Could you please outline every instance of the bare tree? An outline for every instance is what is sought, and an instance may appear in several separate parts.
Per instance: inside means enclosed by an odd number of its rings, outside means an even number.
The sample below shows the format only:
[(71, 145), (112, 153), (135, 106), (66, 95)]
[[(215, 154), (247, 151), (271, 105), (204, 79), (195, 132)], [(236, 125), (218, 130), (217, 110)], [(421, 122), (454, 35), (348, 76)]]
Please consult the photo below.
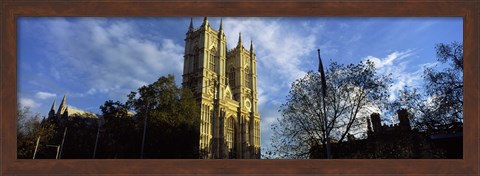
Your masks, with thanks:
[(37, 140), (41, 137), (40, 144), (37, 148), (37, 158), (45, 157), (45, 152), (46, 148), (44, 143), (52, 139), (55, 127), (51, 123), (47, 123), (46, 120), (41, 120), (40, 113), (32, 113), (29, 107), (22, 107), (21, 109), (19, 104), (17, 107), (17, 159), (29, 159), (33, 158), (34, 153), (36, 149)]
[(427, 95), (430, 96), (435, 107), (434, 112), (439, 117), (436, 121), (432, 121), (432, 125), (436, 125), (454, 122), (455, 121), (463, 121), (463, 44), (456, 42), (449, 44), (442, 44), (444, 43), (437, 44), (435, 48), (437, 53), (437, 60), (443, 63), (450, 63), (450, 67), (445, 68), (441, 71), (437, 71), (432, 68), (427, 68), (424, 73), (424, 77), (426, 80), (426, 85)]
[(437, 67), (444, 67), (444, 69), (440, 71), (433, 67), (425, 68), (423, 76), (425, 80), (424, 90), (406, 87), (398, 93), (397, 99), (390, 103), (391, 109), (395, 109), (404, 108), (408, 110), (411, 115), (411, 120), (413, 127), (423, 131), (430, 129), (435, 129), (439, 126), (451, 124), (454, 122), (463, 122), (463, 48), (462, 44), (455, 42), (448, 44), (441, 43), (436, 45), (437, 60), (444, 64), (449, 62), (450, 66), (438, 65)]
[[(369, 61), (365, 61), (356, 65), (352, 64), (346, 66), (334, 62), (330, 65), (326, 75), (327, 96), (325, 97), (326, 113), (322, 110), (321, 77), (318, 73), (308, 72), (304, 77), (297, 80), (293, 83), (286, 102), (281, 106), (280, 111), (283, 117), (278, 119), (278, 123), (273, 125), (274, 136), (272, 139), (272, 151), (268, 154), (281, 158), (291, 158), (293, 159), (310, 157), (312, 148), (321, 146), (325, 148), (328, 137), (331, 141), (343, 142), (349, 134), (359, 136), (365, 132), (366, 122), (366, 116), (376, 109), (382, 108), (387, 99), (388, 87), (391, 82), (389, 75), (385, 76), (377, 76), (373, 62)], [(323, 124), (325, 119), (327, 123), (326, 129)]]

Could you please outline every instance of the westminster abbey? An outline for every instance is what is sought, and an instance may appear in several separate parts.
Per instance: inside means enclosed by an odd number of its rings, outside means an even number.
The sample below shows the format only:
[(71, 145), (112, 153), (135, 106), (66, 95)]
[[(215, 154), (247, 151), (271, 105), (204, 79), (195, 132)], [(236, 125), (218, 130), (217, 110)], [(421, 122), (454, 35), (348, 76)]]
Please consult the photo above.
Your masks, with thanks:
[(234, 158), (245, 159), (260, 159), (260, 116), (258, 110), (256, 56), (254, 51), (252, 42), (250, 40), (250, 48), (246, 49), (243, 45), (240, 32), (237, 46), (231, 50), (227, 50), (227, 44), (221, 19), (218, 31), (210, 26), (207, 16), (205, 17), (202, 24), (199, 28), (194, 28), (191, 20), (185, 40), (185, 53), (184, 57), (183, 86), (192, 89), (201, 109), (200, 132), (200, 139), (199, 144), (200, 154), (201, 158), (222, 159)]

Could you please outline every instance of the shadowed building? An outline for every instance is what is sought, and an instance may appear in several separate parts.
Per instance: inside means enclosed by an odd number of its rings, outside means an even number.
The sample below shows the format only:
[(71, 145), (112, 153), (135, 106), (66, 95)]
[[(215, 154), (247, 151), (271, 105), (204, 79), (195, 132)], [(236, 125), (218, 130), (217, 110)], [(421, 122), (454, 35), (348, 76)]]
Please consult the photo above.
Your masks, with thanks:
[(66, 159), (86, 159), (91, 158), (94, 148), (99, 122), (99, 118), (96, 114), (78, 109), (67, 105), (66, 97), (65, 94), (62, 100), (58, 107), (57, 111), (55, 111), (57, 104), (55, 98), (48, 114), (48, 118), (43, 120), (41, 125), (47, 130), (52, 130), (50, 134), (42, 137), (43, 142), (42, 146), (46, 148), (40, 150), (38, 158), (51, 159), (57, 158)]
[[(376, 113), (371, 114), (367, 122), (367, 138), (361, 139), (357, 139), (352, 135), (348, 135), (348, 141), (336, 142), (332, 144), (332, 148), (333, 158), (338, 159), (356, 159), (360, 158), (365, 159), (432, 159), (436, 158), (459, 159), (463, 158), (463, 125), (460, 121), (440, 126), (433, 130), (421, 131), (417, 129), (412, 129), (410, 121), (410, 115), (406, 109), (401, 109), (397, 111), (398, 124), (382, 125), (380, 114)], [(325, 151), (322, 146), (313, 146), (310, 151), (311, 153), (310, 158), (314, 159), (325, 158)]]
[(59, 106), (57, 111), (55, 113), (56, 103), (56, 99), (54, 99), (52, 106), (49, 112), (48, 116), (49, 120), (51, 118), (59, 119), (64, 118), (75, 115), (82, 116), (80, 117), (98, 118), (95, 114), (81, 110), (71, 107), (67, 106), (66, 100), (66, 96), (65, 94)]
[(182, 85), (192, 90), (199, 104), (201, 110), (199, 150), (201, 158), (245, 158), (249, 159), (260, 158), (260, 116), (258, 112), (256, 57), (254, 51), (252, 41), (249, 49), (244, 48), (240, 33), (236, 48), (227, 51), (227, 44), (221, 20), (219, 29), (216, 30), (211, 27), (207, 18), (205, 17), (203, 23), (200, 27), (195, 29), (191, 20), (185, 41), (185, 47), (183, 80)]

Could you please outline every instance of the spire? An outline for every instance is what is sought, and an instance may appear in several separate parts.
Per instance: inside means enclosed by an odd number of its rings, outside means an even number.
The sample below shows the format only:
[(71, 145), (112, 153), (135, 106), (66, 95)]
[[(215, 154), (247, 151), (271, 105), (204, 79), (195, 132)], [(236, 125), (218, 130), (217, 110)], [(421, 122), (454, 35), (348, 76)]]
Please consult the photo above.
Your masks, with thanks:
[(51, 111), (55, 111), (56, 103), (56, 99), (54, 99), (51, 109)]
[(68, 108), (67, 106), (62, 114), (63, 117), (68, 117)]
[(253, 48), (253, 41), (251, 40), (250, 48), (250, 52), (253, 53), (254, 49)]
[(54, 99), (51, 109), (49, 112), (48, 117), (51, 118), (54, 116), (55, 116), (55, 111), (56, 103), (56, 99)]
[(66, 96), (65, 94), (59, 106), (57, 113), (58, 115), (62, 115), (64, 112), (66, 108)]
[(193, 31), (193, 19), (191, 16), (191, 19), (189, 27), (189, 31)]
[(223, 29), (222, 18), (221, 16), (220, 21), (220, 23), (218, 35), (219, 36), (218, 38), (220, 41), (222, 37), (223, 39), (225, 37)]
[(65, 94), (62, 100), (61, 105), (62, 106), (66, 106), (66, 96)]
[(241, 47), (242, 46), (241, 37), (241, 32), (239, 32), (239, 36), (238, 45), (236, 46)]
[(208, 17), (204, 17), (204, 20), (202, 26), (203, 24), (206, 28), (208, 25)]
[(222, 31), (223, 30), (222, 25), (222, 16), (220, 19), (220, 24), (219, 31)]

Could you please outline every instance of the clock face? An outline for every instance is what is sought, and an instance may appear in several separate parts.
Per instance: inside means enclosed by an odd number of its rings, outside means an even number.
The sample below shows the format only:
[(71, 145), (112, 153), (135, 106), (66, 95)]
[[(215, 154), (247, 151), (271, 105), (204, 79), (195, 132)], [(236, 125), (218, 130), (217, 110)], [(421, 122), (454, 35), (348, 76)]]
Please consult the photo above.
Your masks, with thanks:
[(245, 106), (249, 111), (251, 108), (251, 103), (249, 99), (246, 99), (245, 102)]

